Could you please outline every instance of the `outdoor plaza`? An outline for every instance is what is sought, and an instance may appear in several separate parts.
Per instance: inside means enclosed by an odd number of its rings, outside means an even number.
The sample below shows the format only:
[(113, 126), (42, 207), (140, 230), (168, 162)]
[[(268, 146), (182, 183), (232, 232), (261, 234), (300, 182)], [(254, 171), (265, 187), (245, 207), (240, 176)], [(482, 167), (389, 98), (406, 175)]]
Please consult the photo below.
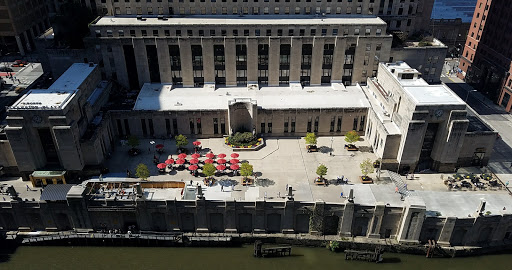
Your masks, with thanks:
[[(196, 187), (201, 185), (205, 200), (221, 201), (225, 200), (248, 201), (264, 200), (269, 201), (288, 200), (287, 187), (292, 187), (294, 200), (307, 202), (324, 201), (330, 203), (344, 203), (351, 189), (354, 193), (354, 202), (363, 205), (374, 205), (380, 203), (395, 207), (404, 206), (404, 196), (419, 196), (424, 200), (428, 210), (463, 217), (473, 213), (481, 200), (487, 201), (487, 210), (495, 213), (502, 212), (506, 209), (512, 209), (512, 199), (505, 188), (488, 184), (488, 188), (466, 188), (450, 174), (424, 173), (399, 177), (399, 183), (391, 180), (387, 171), (382, 171), (378, 181), (377, 170), (369, 175), (373, 180), (373, 184), (362, 184), (360, 178), (362, 174), (359, 164), (365, 159), (376, 160), (376, 154), (366, 151), (367, 142), (362, 138), (354, 144), (359, 147), (359, 151), (346, 151), (344, 136), (318, 137), (318, 152), (308, 153), (304, 138), (270, 138), (265, 140), (266, 146), (257, 151), (234, 151), (224, 143), (224, 138), (200, 139), (199, 156), (194, 156), (194, 139), (189, 138), (188, 152), (185, 158), (186, 164), (175, 164), (180, 159), (174, 140), (164, 139), (141, 139), (139, 147), (141, 154), (134, 156), (127, 155), (131, 146), (119, 144), (106, 164), (110, 172), (102, 177), (103, 181), (119, 180), (136, 181), (134, 174), (136, 166), (141, 163), (146, 164), (150, 172), (149, 181), (181, 181)], [(241, 175), (230, 169), (232, 159), (238, 159), (238, 165), (247, 161), (254, 167), (255, 180), (252, 185), (243, 185)], [(225, 170), (217, 170), (213, 183), (205, 182), (205, 178), (201, 173), (201, 168), (205, 162), (213, 162), (213, 166), (226, 166)], [(329, 182), (328, 186), (315, 184), (316, 170), (321, 163), (329, 169), (325, 177)], [(482, 172), (479, 167), (459, 168), (459, 176), (474, 174), (478, 175)], [(156, 166), (171, 158), (175, 160), (173, 164), (164, 167), (165, 173)], [(339, 183), (338, 177), (342, 177), (347, 182)], [(130, 170), (131, 178), (126, 180), (128, 170)], [(177, 195), (176, 200), (182, 200), (181, 196)], [(452, 189), (447, 185), (454, 183)], [(507, 180), (500, 176), (503, 183)], [(197, 175), (192, 174), (197, 170)]]

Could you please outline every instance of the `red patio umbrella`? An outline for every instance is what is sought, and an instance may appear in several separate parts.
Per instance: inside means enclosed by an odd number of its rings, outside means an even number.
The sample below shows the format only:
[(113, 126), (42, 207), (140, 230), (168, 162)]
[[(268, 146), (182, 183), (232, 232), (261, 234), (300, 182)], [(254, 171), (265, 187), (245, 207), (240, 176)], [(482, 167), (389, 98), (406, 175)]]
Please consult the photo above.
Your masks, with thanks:
[(226, 166), (222, 165), (218, 165), (217, 167), (216, 165), (216, 169), (222, 171), (226, 169)]
[(176, 160), (176, 164), (177, 164), (181, 165), (185, 163), (187, 161), (184, 159), (180, 159), (182, 158)]
[(215, 157), (215, 154), (211, 153), (207, 153), (206, 156), (207, 158), (211, 159)]
[(231, 170), (238, 170), (240, 166), (237, 164), (232, 164), (230, 167)]
[(194, 146), (198, 146), (202, 144), (201, 143), (200, 141), (194, 141), (193, 144)]
[(214, 163), (214, 160), (212, 159), (207, 159), (203, 162), (210, 164)]
[(238, 158), (239, 156), (239, 154), (237, 153), (232, 153), (230, 156), (233, 158)]
[(226, 156), (226, 154), (220, 153), (222, 154), (218, 154), (217, 157), (220, 158), (225, 158)]
[(196, 165), (190, 165), (188, 168), (189, 170), (194, 171), (198, 169), (198, 166)]
[(238, 159), (231, 159), (230, 162), (232, 164), (236, 164), (240, 162)]
[(182, 153), (178, 155), (178, 158), (183, 159), (184, 159), (188, 156), (186, 155), (188, 154)]
[(190, 156), (195, 159), (196, 159), (200, 157), (201, 155), (197, 153), (195, 153)]
[(217, 161), (215, 161), (219, 164), (223, 164), (227, 162), (226, 161), (225, 159), (217, 159)]
[(158, 169), (165, 169), (167, 165), (164, 163), (159, 163), (157, 166)]
[(199, 163), (199, 160), (197, 159), (192, 159), (188, 162), (191, 164), (195, 164)]
[(165, 164), (170, 165), (174, 164), (175, 160), (174, 162), (174, 159), (167, 159), (165, 162)]
[(155, 147), (155, 148), (160, 149), (164, 148), (164, 145), (162, 144), (157, 144)]

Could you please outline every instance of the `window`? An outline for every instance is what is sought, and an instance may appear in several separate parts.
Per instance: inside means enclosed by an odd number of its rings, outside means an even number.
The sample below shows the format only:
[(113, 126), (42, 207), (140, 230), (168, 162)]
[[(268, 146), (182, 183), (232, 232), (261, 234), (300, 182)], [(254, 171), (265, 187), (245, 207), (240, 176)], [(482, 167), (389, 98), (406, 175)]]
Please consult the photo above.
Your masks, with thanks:
[(357, 130), (358, 121), (358, 117), (354, 117), (353, 122), (353, 130)]
[(331, 117), (330, 128), (330, 132), (334, 132), (335, 118), (337, 117), (333, 116)]
[(268, 124), (267, 122), (267, 126), (268, 128), (267, 133), (272, 133), (272, 124), (270, 121)]
[(291, 128), (290, 132), (293, 133), (295, 132), (295, 125), (296, 127), (295, 117), (291, 117)]
[(308, 118), (307, 128), (307, 132), (311, 132), (312, 124), (312, 118), (310, 115)]
[(342, 124), (342, 116), (338, 116), (337, 122), (337, 126), (336, 130), (337, 132), (341, 132)]
[(284, 133), (288, 133), (289, 123), (289, 117), (285, 117), (284, 120)]
[(317, 116), (315, 117), (314, 128), (314, 132), (317, 133), (319, 129), (319, 116)]

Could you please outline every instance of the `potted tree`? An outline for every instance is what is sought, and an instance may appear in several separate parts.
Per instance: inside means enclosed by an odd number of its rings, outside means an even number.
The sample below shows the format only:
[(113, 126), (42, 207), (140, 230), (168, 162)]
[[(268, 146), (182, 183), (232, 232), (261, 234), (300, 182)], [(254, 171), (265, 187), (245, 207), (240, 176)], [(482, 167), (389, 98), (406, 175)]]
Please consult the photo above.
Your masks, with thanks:
[(149, 170), (146, 164), (141, 163), (137, 165), (136, 170), (135, 176), (143, 180), (147, 180), (149, 178), (150, 174)]
[(185, 147), (189, 144), (188, 143), (187, 137), (181, 134), (180, 134), (176, 136), (175, 137), (176, 145), (178, 149), (178, 152), (181, 153), (186, 152), (186, 151)]
[(354, 130), (350, 131), (345, 134), (345, 140), (348, 144), (345, 145), (345, 149), (346, 149), (349, 151), (357, 151), (358, 149), (353, 143), (359, 140), (360, 137), (358, 133)]
[(315, 180), (315, 184), (320, 185), (325, 185), (325, 181), (324, 177), (327, 173), (327, 169), (328, 170), (326, 166), (322, 164), (320, 164), (317, 168), (316, 173), (318, 176)]
[(254, 179), (248, 178), (253, 175), (253, 165), (251, 165), (247, 162), (245, 162), (241, 164), (240, 169), (240, 174), (241, 174), (243, 178), (242, 184), (245, 185), (251, 185), (254, 183), (253, 180)]
[(215, 174), (216, 170), (215, 166), (213, 164), (207, 163), (203, 165), (202, 171), (205, 176), (206, 176), (204, 180), (205, 185), (210, 186), (210, 183), (213, 183), (214, 181), (213, 175)]
[(316, 147), (317, 141), (317, 136), (314, 134), (316, 133), (307, 133), (305, 139), (306, 144), (306, 148), (308, 152), (316, 152), (317, 150), (317, 145)]
[(360, 168), (363, 175), (361, 176), (360, 177), (361, 182), (365, 184), (368, 183), (373, 183), (372, 179), (367, 175), (374, 172), (374, 168), (372, 163), (370, 159), (368, 158), (367, 158), (360, 164)]
[(132, 135), (132, 136), (129, 137), (128, 140), (127, 144), (131, 147), (128, 153), (130, 156), (134, 156), (140, 154), (141, 150), (136, 147), (140, 145), (139, 139), (137, 137)]

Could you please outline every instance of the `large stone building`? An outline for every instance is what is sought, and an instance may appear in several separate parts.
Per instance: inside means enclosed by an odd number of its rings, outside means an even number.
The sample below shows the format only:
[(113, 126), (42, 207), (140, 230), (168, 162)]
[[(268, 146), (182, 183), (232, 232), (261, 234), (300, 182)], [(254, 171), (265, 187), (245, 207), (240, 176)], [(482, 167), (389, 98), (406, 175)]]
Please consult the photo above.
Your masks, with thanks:
[(481, 92), (490, 96), (490, 98), (510, 112), (512, 105), (512, 99), (510, 98), (512, 94), (510, 70), (512, 62), (512, 50), (509, 48), (512, 43), (512, 37), (508, 34), (512, 32), (512, 25), (509, 18), (512, 14), (512, 7), (509, 1), (505, 0), (478, 0), (469, 32), (461, 58), (459, 67), (461, 71), (459, 77), (463, 79)]
[(35, 49), (35, 38), (49, 28), (50, 24), (48, 14), (48, 10), (46, 4), (46, 0), (4, 0), (0, 2), (0, 56), (9, 53), (18, 52), (22, 55)]
[(455, 168), (463, 166), (485, 165), (489, 160), (496, 137), (496, 132), (482, 121), (475, 113), (468, 109), (465, 103), (445, 85), (429, 85), (421, 77), (421, 73), (404, 63), (391, 63), (389, 64), (380, 64), (377, 77), (368, 79), (367, 87), (362, 87), (366, 92), (371, 105), (367, 129), (365, 133), (377, 156), (382, 159), (385, 167), (394, 169), (399, 168), (400, 172), (418, 171), (429, 169), (444, 172), (452, 172)]

